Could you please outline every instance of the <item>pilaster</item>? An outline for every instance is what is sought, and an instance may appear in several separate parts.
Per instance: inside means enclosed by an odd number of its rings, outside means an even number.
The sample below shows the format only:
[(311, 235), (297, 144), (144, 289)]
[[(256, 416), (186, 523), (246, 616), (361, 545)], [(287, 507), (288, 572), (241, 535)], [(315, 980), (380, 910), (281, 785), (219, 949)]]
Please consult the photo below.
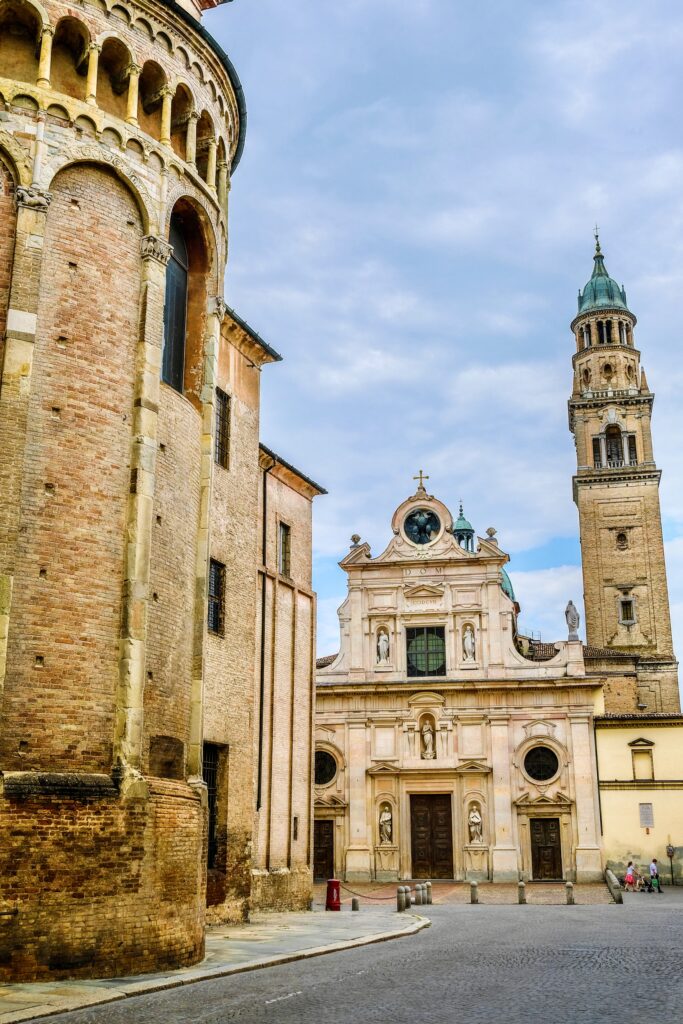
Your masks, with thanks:
[(114, 760), (125, 767), (139, 769), (141, 763), (144, 690), (146, 663), (147, 617), (157, 442), (157, 430), (166, 270), (171, 251), (170, 245), (163, 239), (149, 235), (142, 239), (142, 278), (140, 335), (137, 346), (131, 458), (131, 481), (127, 518), (118, 686), (114, 743)]

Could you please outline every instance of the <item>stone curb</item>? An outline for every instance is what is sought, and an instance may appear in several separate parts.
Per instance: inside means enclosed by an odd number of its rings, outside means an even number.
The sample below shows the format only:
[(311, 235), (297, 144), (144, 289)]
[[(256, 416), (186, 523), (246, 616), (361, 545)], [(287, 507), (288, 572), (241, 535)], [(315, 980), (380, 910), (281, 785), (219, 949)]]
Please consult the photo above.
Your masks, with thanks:
[(413, 935), (431, 926), (431, 919), (410, 913), (413, 923), (399, 930), (380, 932), (358, 938), (269, 957), (235, 966), (210, 968), (200, 973), (201, 967), (194, 968), (197, 973), (177, 979), (170, 978), (161, 982), (157, 980), (131, 982), (128, 990), (115, 993), (104, 992), (94, 999), (81, 999), (62, 1006), (47, 1007), (46, 1005), (16, 1012), (0, 1013), (0, 1024), (12, 1024), (49, 1017), (133, 998), (137, 996), (182, 987), (237, 974), (250, 972), (271, 967)]

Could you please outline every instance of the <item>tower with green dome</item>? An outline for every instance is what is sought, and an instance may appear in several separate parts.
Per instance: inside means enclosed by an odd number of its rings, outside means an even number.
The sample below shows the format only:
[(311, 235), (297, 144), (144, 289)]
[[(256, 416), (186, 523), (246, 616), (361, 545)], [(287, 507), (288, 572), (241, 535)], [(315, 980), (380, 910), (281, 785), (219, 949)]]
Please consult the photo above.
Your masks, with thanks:
[(573, 480), (573, 495), (579, 511), (587, 640), (589, 646), (637, 657), (637, 672), (630, 692), (620, 694), (618, 706), (605, 709), (626, 712), (670, 712), (679, 710), (677, 666), (673, 650), (659, 498), (660, 471), (655, 462), (651, 431), (651, 419), (654, 396), (649, 388), (634, 339), (636, 318), (629, 308), (624, 287), (609, 276), (597, 234), (592, 276), (578, 296), (578, 312), (571, 325), (577, 347), (573, 359), (573, 389), (569, 404), (569, 427), (575, 438), (577, 470)]

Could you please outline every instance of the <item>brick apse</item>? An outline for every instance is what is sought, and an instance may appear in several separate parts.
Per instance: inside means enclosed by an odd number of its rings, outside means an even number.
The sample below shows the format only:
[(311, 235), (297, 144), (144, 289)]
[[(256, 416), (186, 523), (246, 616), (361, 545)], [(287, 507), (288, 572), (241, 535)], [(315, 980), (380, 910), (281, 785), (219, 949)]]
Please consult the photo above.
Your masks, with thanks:
[(225, 306), (221, 296), (227, 249), (227, 202), (230, 174), (242, 153), (245, 119), (242, 91), (232, 64), (199, 23), (200, 9), (152, 0), (137, 3), (87, 2), (76, 9), (55, 1), (0, 0), (0, 342), (3, 346), (0, 420), (0, 980), (134, 973), (194, 962), (203, 956), (206, 884), (207, 792), (202, 776), (206, 610), (218, 349)]

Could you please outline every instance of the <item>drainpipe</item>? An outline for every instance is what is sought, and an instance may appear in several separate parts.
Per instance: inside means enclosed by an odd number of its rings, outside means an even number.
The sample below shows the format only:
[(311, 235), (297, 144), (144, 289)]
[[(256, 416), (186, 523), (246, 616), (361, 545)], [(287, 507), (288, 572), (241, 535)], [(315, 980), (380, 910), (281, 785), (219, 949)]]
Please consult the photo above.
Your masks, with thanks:
[(273, 460), (263, 474), (262, 517), (262, 536), (261, 549), (263, 570), (262, 575), (261, 612), (260, 661), (259, 692), (258, 764), (257, 769), (257, 792), (256, 809), (260, 811), (262, 804), (262, 775), (264, 716), (266, 636), (266, 586), (267, 578), (266, 569), (267, 547), (267, 477), (277, 463)]

